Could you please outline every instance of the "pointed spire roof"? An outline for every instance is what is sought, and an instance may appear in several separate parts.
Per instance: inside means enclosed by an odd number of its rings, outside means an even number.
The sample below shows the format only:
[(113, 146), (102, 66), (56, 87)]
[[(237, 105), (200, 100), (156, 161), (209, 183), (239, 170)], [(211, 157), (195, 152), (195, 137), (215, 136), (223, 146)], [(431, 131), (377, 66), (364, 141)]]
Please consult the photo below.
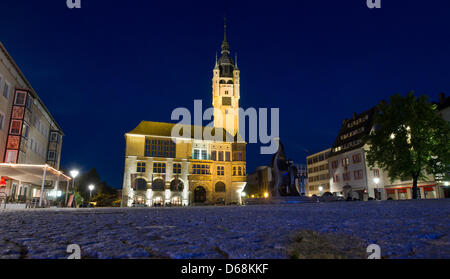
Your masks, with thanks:
[(229, 44), (227, 40), (227, 21), (225, 17), (224, 20), (224, 39), (222, 43), (222, 49), (221, 53), (223, 54), (225, 53), (230, 54), (230, 49)]

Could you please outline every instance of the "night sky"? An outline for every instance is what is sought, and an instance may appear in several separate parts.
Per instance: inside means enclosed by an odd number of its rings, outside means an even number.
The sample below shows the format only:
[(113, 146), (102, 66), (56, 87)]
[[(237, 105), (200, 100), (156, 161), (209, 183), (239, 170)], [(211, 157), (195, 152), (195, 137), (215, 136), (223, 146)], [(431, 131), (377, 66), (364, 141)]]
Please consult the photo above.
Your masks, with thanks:
[[(65, 0), (0, 0), (0, 38), (65, 133), (61, 167), (85, 170), (96, 167), (102, 179), (115, 187), (121, 187), (124, 162), (124, 134), (137, 126), (141, 120), (169, 122), (172, 110), (178, 107), (193, 108), (193, 99), (201, 99), (209, 106), (212, 100), (211, 80), (215, 57), (223, 38), (223, 16), (228, 18), (228, 38), (233, 56), (238, 51), (238, 65), (241, 71), (241, 107), (280, 107), (280, 132), (288, 157), (303, 164), (306, 156), (331, 146), (344, 118), (350, 118), (353, 112), (361, 112), (396, 93), (406, 93), (413, 90), (418, 94), (425, 93), (437, 101), (439, 92), (450, 93), (450, 4), (448, 0), (418, 1), (408, 0), (382, 1), (382, 9), (368, 10), (365, 0), (279, 1), (134, 1), (82, 0), (82, 9), (68, 10)], [(271, 156), (259, 156), (259, 144), (248, 145), (248, 173), (260, 165), (268, 164)]]

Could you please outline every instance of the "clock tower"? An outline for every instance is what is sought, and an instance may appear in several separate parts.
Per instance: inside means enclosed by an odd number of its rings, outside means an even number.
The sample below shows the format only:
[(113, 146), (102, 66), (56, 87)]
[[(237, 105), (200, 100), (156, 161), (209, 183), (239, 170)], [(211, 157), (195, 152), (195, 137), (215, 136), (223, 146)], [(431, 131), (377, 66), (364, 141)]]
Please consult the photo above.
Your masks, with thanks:
[(230, 135), (235, 136), (239, 131), (239, 110), (240, 88), (240, 72), (237, 65), (237, 61), (234, 61), (230, 56), (230, 48), (227, 39), (227, 26), (225, 22), (224, 29), (224, 39), (221, 48), (221, 55), (219, 59), (216, 58), (216, 62), (213, 71), (212, 87), (214, 114), (214, 127), (225, 129)]

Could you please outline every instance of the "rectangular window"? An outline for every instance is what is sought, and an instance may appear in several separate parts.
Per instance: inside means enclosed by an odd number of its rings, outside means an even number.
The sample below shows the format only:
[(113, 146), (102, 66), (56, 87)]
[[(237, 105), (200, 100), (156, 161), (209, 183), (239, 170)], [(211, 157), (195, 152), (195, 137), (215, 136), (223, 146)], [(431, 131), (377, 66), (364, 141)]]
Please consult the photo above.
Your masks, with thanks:
[(238, 170), (238, 176), (242, 176), (242, 169), (239, 165)]
[(336, 161), (332, 161), (332, 168), (334, 169), (338, 168), (338, 160), (334, 160)]
[(210, 167), (209, 165), (197, 164), (193, 164), (192, 167), (192, 173), (195, 174), (210, 174)]
[(377, 178), (381, 177), (380, 176), (379, 169), (373, 169), (373, 176)]
[(217, 175), (220, 176), (224, 176), (224, 166), (217, 166)]
[(201, 159), (203, 160), (207, 160), (208, 158), (207, 154), (207, 150), (201, 150)]
[(173, 173), (176, 174), (181, 174), (181, 164), (177, 163), (176, 163), (174, 164), (173, 165)]
[(176, 156), (176, 144), (171, 140), (162, 140), (150, 139), (146, 139), (145, 142), (145, 150), (144, 155), (147, 157), (156, 157), (171, 158), (175, 158)]
[(6, 157), (6, 163), (16, 163), (17, 161), (17, 152), (19, 151), (15, 150), (7, 150)]
[(354, 163), (360, 163), (361, 161), (361, 154), (357, 154), (352, 156), (353, 162)]
[(243, 161), (243, 159), (242, 152), (238, 152), (237, 155), (237, 161)]
[(18, 120), (13, 120), (12, 119), (11, 124), (10, 134), (20, 135), (22, 123), (22, 121)]
[(26, 138), (28, 138), (29, 134), (29, 126), (26, 124), (24, 124), (23, 127), (24, 133), (23, 131), (23, 136)]
[(4, 122), (4, 114), (0, 113), (0, 130), (3, 130)]
[(344, 166), (345, 167), (349, 165), (349, 159), (346, 157), (341, 159), (343, 167)]
[(137, 162), (137, 171), (138, 173), (142, 173), (146, 172), (146, 163), (144, 162)]
[(9, 97), (9, 85), (5, 82), (3, 93), (3, 95), (7, 100)]
[(218, 151), (218, 161), (224, 161), (223, 151)]
[(236, 168), (234, 165), (233, 170), (233, 176), (236, 176)]
[(25, 105), (26, 99), (26, 92), (21, 91), (17, 91), (16, 94), (16, 96), (14, 104), (17, 105), (23, 105), (21, 106)]
[(217, 152), (216, 151), (212, 151), (211, 154), (211, 160), (216, 161), (217, 159)]
[(194, 149), (193, 159), (200, 159), (200, 150), (198, 149)]
[(230, 161), (231, 160), (231, 156), (229, 151), (228, 150), (225, 154), (225, 159), (226, 161)]
[(161, 174), (166, 173), (166, 164), (164, 163), (154, 163), (153, 166), (153, 172), (155, 173), (159, 173)]
[(350, 181), (350, 173), (348, 172), (344, 173), (343, 174), (343, 181)]
[(48, 160), (50, 161), (54, 161), (56, 157), (56, 155), (55, 151), (49, 151), (48, 154)]
[(363, 178), (363, 171), (361, 170), (356, 170), (358, 171), (354, 171), (354, 176), (355, 180), (358, 180)]
[(333, 178), (333, 182), (335, 183), (339, 183), (339, 175), (334, 175)]
[(51, 133), (50, 141), (53, 142), (59, 142), (59, 137), (58, 133), (54, 132)]

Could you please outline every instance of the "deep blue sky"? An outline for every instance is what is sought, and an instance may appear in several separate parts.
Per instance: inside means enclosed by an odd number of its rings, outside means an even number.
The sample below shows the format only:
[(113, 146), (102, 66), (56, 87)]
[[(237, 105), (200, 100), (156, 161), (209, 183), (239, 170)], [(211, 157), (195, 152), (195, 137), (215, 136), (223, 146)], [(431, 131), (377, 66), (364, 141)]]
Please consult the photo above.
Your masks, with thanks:
[[(101, 177), (114, 187), (121, 187), (124, 161), (124, 133), (133, 129), (142, 120), (169, 122), (172, 109), (182, 106), (193, 108), (193, 99), (203, 99), (205, 105), (211, 103), (211, 80), (215, 57), (223, 37), (223, 15), (228, 17), (228, 37), (233, 55), (238, 51), (241, 74), (241, 107), (279, 107), (281, 116), (281, 137), (289, 157), (300, 163), (305, 162), (305, 156), (331, 146), (344, 118), (350, 118), (352, 113), (364, 111), (392, 94), (409, 92), (426, 93), (436, 100), (439, 92), (450, 92), (450, 2), (446, 0), (415, 1), (409, 0), (382, 1), (382, 9), (371, 10), (366, 7), (366, 0), (274, 1), (136, 1), (82, 0), (82, 10), (69, 10), (64, 0), (1, 0), (0, 38), (65, 132), (61, 166), (68, 168), (78, 167), (83, 170), (96, 167)], [(271, 156), (260, 156), (258, 145), (248, 145), (248, 171), (269, 162)]]

